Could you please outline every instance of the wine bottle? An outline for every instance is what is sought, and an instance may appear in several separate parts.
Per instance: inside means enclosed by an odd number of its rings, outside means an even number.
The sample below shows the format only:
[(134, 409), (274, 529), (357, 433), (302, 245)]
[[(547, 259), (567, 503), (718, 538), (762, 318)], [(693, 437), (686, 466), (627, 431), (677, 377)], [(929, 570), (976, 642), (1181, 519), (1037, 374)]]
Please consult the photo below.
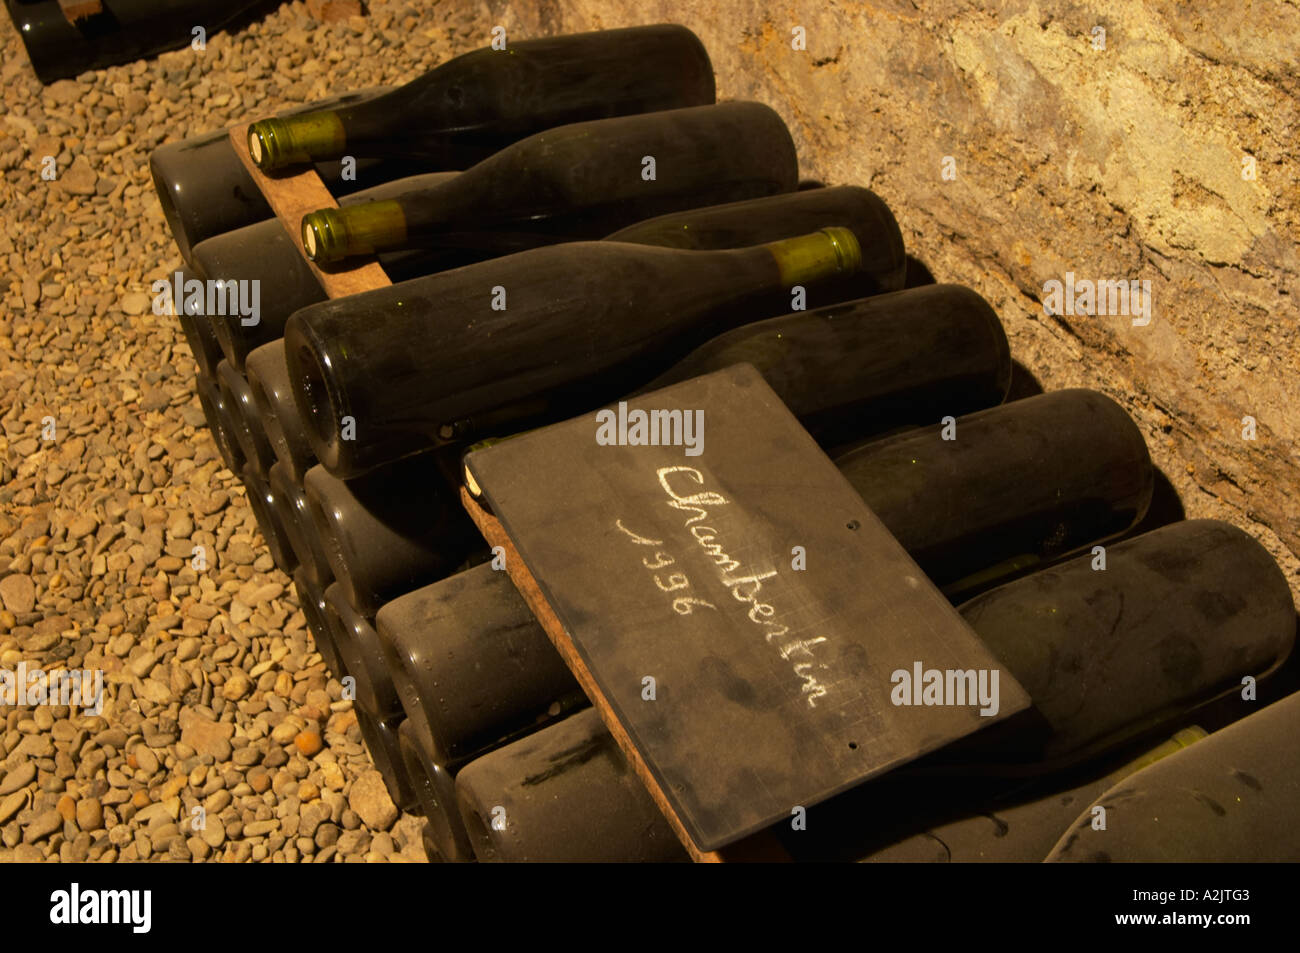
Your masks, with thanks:
[(263, 171), (298, 163), (342, 156), (402, 156), (424, 158), (436, 169), (465, 168), (520, 139), (547, 128), (581, 121), (709, 104), (716, 98), (712, 66), (700, 40), (684, 26), (664, 24), (519, 41), (502, 50), (483, 48), (458, 56), (407, 84), (372, 100), (290, 118), (264, 120), (251, 125), (248, 137), (250, 156)]
[(244, 376), (223, 360), (218, 366), (217, 384), (221, 391), (223, 403), (229, 408), (235, 437), (243, 456), (261, 479), (265, 480), (274, 461), (274, 455), (262, 423), (260, 414)]
[(235, 31), (278, 5), (270, 0), (194, 0), (180, 5), (172, 0), (115, 0), (111, 6), (71, 23), (58, 0), (11, 2), (8, 9), (39, 81), (48, 84), (92, 70), (151, 57), (159, 53), (191, 44), (195, 24), (202, 25), (209, 37), (222, 30)]
[[(1287, 583), (1267, 552), (1248, 535), (1222, 522), (1192, 521), (1174, 524), (1111, 547), (1106, 572), (1093, 570), (1093, 557), (1086, 556), (1005, 585), (959, 607), (958, 611), (1036, 702), (1033, 710), (1045, 723), (1046, 741), (1033, 752), (1054, 759), (1031, 766), (1041, 773), (1132, 741), (1141, 733), (1168, 726), (1245, 674), (1259, 674), (1285, 657), (1294, 639), (1295, 615)], [(918, 800), (928, 794), (961, 808), (963, 796), (952, 789), (988, 772), (991, 765), (1020, 763), (1028, 752), (995, 728), (976, 734), (1013, 742), (984, 752), (985, 759), (936, 776), (906, 777), (909, 768), (810, 808), (806, 830), (774, 829), (795, 858), (824, 860), (856, 855), (864, 843), (879, 846), (879, 828), (891, 818), (915, 816)], [(534, 813), (506, 839), (489, 830), (496, 852), (514, 858), (546, 859), (542, 851), (564, 843), (571, 824), (597, 801), (630, 796), (597, 764), (572, 781), (573, 794), (562, 800), (533, 785)], [(470, 829), (483, 832), (484, 805), (497, 804), (520, 778), (502, 780), (476, 768), (475, 760), (458, 773), (457, 787)], [(626, 826), (612, 825), (605, 832), (605, 847), (622, 840), (621, 852), (635, 852), (639, 834), (630, 811)], [(654, 806), (647, 792), (639, 792), (644, 805)], [(1112, 691), (1107, 679), (1123, 682)], [(485, 757), (500, 758), (502, 748)]]
[[(1109, 789), (1067, 829), (1047, 857), (1047, 862), (1294, 863), (1300, 859), (1300, 840), (1294, 834), (1296, 793), (1300, 786), (1300, 759), (1295, 744), (1296, 725), (1300, 723), (1300, 693), (1292, 694), (1218, 731), (1192, 747), (1153, 764)], [(1106, 829), (1093, 829), (1096, 807), (1105, 809)]]
[[(295, 310), (327, 298), (314, 272), (278, 218), (269, 218), (214, 236), (196, 244), (191, 256), (200, 275), (207, 280), (259, 282), (259, 320), (247, 325), (243, 314), (211, 315), (208, 319), (222, 351), (232, 366), (242, 371), (247, 354), (262, 344), (280, 338), (288, 318)], [(380, 256), (380, 264), (394, 282), (479, 261), (487, 254), (457, 249), (437, 249), (421, 253), (399, 252)], [(454, 179), (458, 173), (431, 173), (383, 183), (338, 199), (343, 208), (363, 202), (376, 201)]]
[(251, 460), (246, 462), (241, 475), (245, 486), (247, 498), (258, 526), (277, 567), (287, 574), (292, 574), (297, 567), (297, 560), (289, 541), (279, 504), (256, 465)]
[[(563, 386), (583, 385), (584, 403), (625, 392), (632, 381), (649, 378), (708, 337), (768, 314), (754, 312), (764, 298), (807, 284), (814, 299), (819, 279), (858, 270), (858, 240), (847, 228), (828, 228), (818, 233), (741, 250), (685, 251), (609, 242), (572, 243), (542, 248), (311, 306), (296, 313), (285, 328), (286, 359), (316, 456), (335, 476), (348, 477), (437, 443), (471, 439), (462, 421), (472, 414), (537, 400), (533, 395)], [(343, 440), (344, 417), (356, 425), (351, 439)]]
[(379, 773), (394, 804), (400, 811), (410, 811), (419, 804), (413, 783), (406, 770), (401, 751), (398, 732), (403, 718), (399, 715), (376, 716), (360, 705), (355, 705), (353, 709), (366, 747), (373, 763)]
[[(455, 795), (478, 861), (670, 862), (687, 860), (687, 853), (593, 708), (589, 708), (472, 762), (456, 776)], [(565, 815), (556, 805), (576, 807), (584, 812), (581, 817)]]
[(742, 362), (753, 364), (810, 433), (824, 446), (875, 437), (890, 429), (927, 423), (948, 415), (963, 415), (1002, 404), (1012, 380), (1010, 351), (998, 316), (980, 295), (961, 285), (941, 284), (895, 292), (747, 324), (710, 340), (637, 392), (646, 393)]
[[(150, 172), (167, 224), (184, 260), (198, 271), (193, 251), (202, 241), (275, 216), (239, 154), (226, 128), (159, 146), (150, 154)], [(376, 184), (426, 171), (427, 164), (401, 158), (373, 159), (354, 157), (356, 162), (347, 164), (350, 173), (344, 178), (344, 163), (336, 159), (316, 163), (315, 168), (325, 186), (337, 199)], [(284, 116), (366, 100), (390, 90), (379, 87), (345, 94), (291, 109), (279, 115)]]
[(267, 485), (280, 508), (282, 525), (301, 572), (313, 586), (324, 588), (334, 580), (324, 548), (323, 540), (316, 529), (308, 501), (300, 484), (294, 480), (282, 461), (278, 461), (270, 468)]
[(451, 773), (430, 758), (416, 731), (414, 722), (407, 718), (398, 725), (398, 739), (403, 765), (426, 819), (430, 846), (440, 861), (462, 863), (474, 860), (474, 850), (469, 833), (456, 807), (455, 783)]
[(901, 231), (888, 205), (871, 190), (854, 186), (837, 186), (775, 195), (661, 215), (621, 229), (604, 237), (608, 241), (652, 245), (689, 250), (703, 250), (745, 247), (810, 233), (835, 224), (850, 228), (859, 239), (861, 263), (859, 271), (843, 276), (838, 285), (833, 281), (822, 291), (838, 300), (850, 300), (903, 289), (906, 269), (906, 258)]
[(209, 430), (226, 467), (232, 474), (240, 475), (246, 462), (235, 436), (235, 425), (231, 411), (216, 380), (199, 375), (195, 383), (196, 390)]
[[(976, 590), (986, 582), (977, 572), (1002, 576), (1011, 571), (1020, 571), (1112, 537), (1132, 527), (1146, 512), (1153, 490), (1154, 473), (1142, 434), (1121, 406), (1098, 392), (1075, 389), (1039, 395), (929, 428), (871, 443), (836, 458), (837, 465), (875, 513), (909, 512), (908, 521), (888, 526), (924, 571), (951, 599)], [(924, 513), (910, 511), (909, 502), (922, 486), (933, 505)]]
[(341, 585), (336, 581), (325, 589), (326, 610), (338, 650), (349, 675), (355, 679), (356, 702), (378, 716), (383, 717), (401, 712), (401, 706), (388, 673), (390, 654), (385, 642), (375, 631), (367, 618), (350, 604)]
[(457, 246), (465, 234), (504, 233), (525, 248), (565, 239), (597, 240), (612, 231), (658, 214), (793, 191), (797, 184), (797, 160), (790, 132), (771, 108), (755, 102), (732, 102), (564, 125), (535, 134), (500, 151), (446, 182), (383, 201), (314, 211), (302, 218), (302, 243), (308, 257), (319, 263), (399, 248)]
[[(921, 862), (998, 862), (1037, 863), (1043, 860), (1079, 810), (1114, 784), (1157, 761), (1208, 736), (1204, 730), (1195, 726), (1182, 730), (1140, 756), (1104, 770), (1094, 769), (1082, 777), (1035, 779), (986, 799), (972, 797), (964, 778), (956, 798), (950, 789), (940, 794), (931, 781), (923, 790), (915, 783), (907, 792), (909, 808), (882, 820), (887, 830), (871, 833), (872, 840), (884, 844), (855, 859), (874, 863)], [(906, 827), (915, 828), (915, 817), (930, 806), (926, 800), (918, 801), (917, 795), (945, 808), (950, 816), (958, 806), (957, 818), (942, 817), (921, 833), (909, 831), (896, 839), (888, 834), (893, 818), (905, 815), (913, 820)], [(893, 803), (900, 806), (903, 802), (894, 797)]]
[[(974, 551), (968, 563), (976, 569), (1012, 568), (1005, 551), (1029, 551), (1042, 539), (1036, 518), (1073, 516), (1082, 499), (1112, 504), (1100, 510), (1106, 516), (1118, 505), (1132, 505), (1132, 523), (1146, 510), (1146, 500), (1130, 488), (1152, 484), (1151, 464), (1135, 425), (1121, 409), (1096, 392), (1078, 390), (1050, 393), (1047, 409), (1026, 400), (956, 419), (959, 436), (983, 442), (985, 454), (966, 454), (954, 461), (944, 480), (934, 479), (922, 468), (894, 475), (907, 483), (904, 491), (880, 494), (880, 476), (866, 462), (874, 447), (891, 448), (900, 438), (891, 438), (861, 447), (836, 463), (891, 532), (928, 573), (919, 547)], [(421, 699), (438, 699), (437, 706), (423, 705), (433, 733), (435, 756), (452, 766), (482, 750), (484, 739), (497, 738), (545, 717), (557, 687), (571, 693), (577, 685), (560, 679), (557, 657), (549, 669), (536, 662), (522, 668), (498, 667), (490, 683), (473, 669), (479, 658), (544, 658), (555, 651), (504, 573), (476, 570), (417, 590), (382, 607), (375, 623), (397, 658), (394, 681), (406, 687), (398, 696), (412, 707)], [(1101, 491), (1054, 469), (1057, 458), (1080, 446), (1091, 447), (1090, 461), (1110, 474)], [(1079, 520), (1067, 538), (1077, 548), (1116, 530), (1112, 522)], [(968, 494), (988, 493), (1007, 498), (998, 523), (990, 523), (986, 508)], [(483, 627), (448, 623), (450, 618), (485, 619)], [(1042, 440), (1026, 440), (1046, 418), (1057, 422), (1041, 429)], [(1002, 492), (1008, 484), (1022, 487), (1018, 496)], [(805, 379), (819, 379), (819, 368), (809, 367)], [(1121, 431), (1108, 436), (1098, 430)]]
[(461, 563), (481, 544), (481, 538), (459, 503), (445, 487), (436, 458), (425, 454), (403, 460), (377, 473), (342, 482), (318, 465), (310, 468), (304, 481), (304, 491), (332, 573), (349, 603), (371, 618), (385, 602), (431, 578), (441, 578)]
[(279, 463), (284, 465), (290, 478), (300, 484), (315, 460), (299, 416), (290, 383), (282, 339), (259, 346), (250, 356), (246, 364), (246, 378), (270, 445)]
[[(197, 364), (200, 375), (212, 378), (216, 378), (218, 365), (223, 357), (221, 347), (209, 319), (196, 308), (189, 307), (190, 302), (174, 303), (175, 311), (180, 326)], [(195, 274), (182, 265), (178, 270), (181, 275), (182, 286), (187, 282), (194, 279)]]
[(326, 614), (327, 610), (323, 589), (309, 580), (301, 565), (293, 576), (294, 585), (299, 605), (303, 612), (315, 646), (330, 674), (340, 679), (347, 674), (337, 650), (332, 630)]

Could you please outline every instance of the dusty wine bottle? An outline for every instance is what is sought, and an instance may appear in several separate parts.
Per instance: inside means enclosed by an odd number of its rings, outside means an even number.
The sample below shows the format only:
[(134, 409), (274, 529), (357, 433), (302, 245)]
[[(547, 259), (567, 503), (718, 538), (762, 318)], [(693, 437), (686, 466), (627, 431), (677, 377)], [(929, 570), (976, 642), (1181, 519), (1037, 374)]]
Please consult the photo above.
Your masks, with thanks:
[(838, 186), (776, 195), (666, 214), (625, 227), (604, 237), (608, 241), (652, 245), (690, 250), (740, 248), (813, 232), (832, 225), (848, 226), (859, 240), (861, 269), (827, 285), (823, 292), (845, 301), (898, 290), (904, 287), (906, 260), (903, 240), (896, 219), (884, 201), (870, 190), (855, 186)]
[[(327, 297), (313, 270), (279, 220), (271, 217), (209, 238), (195, 245), (191, 257), (203, 279), (214, 281), (259, 283), (259, 307), (256, 322), (251, 323), (239, 312), (207, 317), (220, 348), (234, 368), (242, 370), (247, 356), (259, 345), (282, 337), (284, 326), (292, 312)], [(421, 253), (401, 252), (384, 255), (378, 259), (391, 280), (396, 281), (479, 261), (487, 255), (455, 249), (437, 249)], [(375, 201), (454, 179), (457, 173), (447, 172), (414, 176), (388, 182), (339, 198), (339, 204), (345, 207), (366, 201)]]
[(376, 715), (361, 705), (354, 705), (354, 711), (363, 740), (372, 760), (384, 783), (395, 806), (402, 811), (409, 811), (417, 807), (418, 801), (413, 782), (406, 769), (400, 748), (398, 730), (403, 719), (400, 715)]
[[(312, 306), (296, 313), (285, 328), (286, 356), (301, 412), (318, 459), (334, 474), (345, 478), (435, 444), (470, 439), (461, 422), (471, 414), (533, 400), (536, 393), (581, 384), (588, 388), (586, 402), (626, 392), (630, 383), (651, 377), (708, 337), (765, 315), (754, 310), (763, 297), (805, 284), (814, 305), (819, 280), (859, 269), (859, 242), (849, 229), (829, 228), (817, 233), (739, 250), (687, 251), (608, 242), (578, 242), (542, 248)], [(350, 440), (342, 439), (346, 417), (356, 424)]]
[[(687, 860), (687, 853), (593, 708), (589, 708), (472, 762), (458, 774), (455, 784), (456, 799), (478, 861), (670, 862)], [(584, 816), (565, 818), (557, 805), (582, 809)]]
[(246, 462), (241, 475), (244, 482), (248, 501), (269, 551), (277, 567), (290, 576), (297, 569), (297, 559), (288, 538), (280, 503), (271, 491), (262, 474), (251, 460)]
[(290, 383), (282, 339), (262, 345), (250, 354), (246, 366), (246, 378), (270, 445), (279, 463), (284, 465), (292, 479), (301, 483), (308, 469), (316, 462), (300, 420)]
[(223, 360), (218, 366), (217, 382), (222, 394), (223, 403), (230, 408), (234, 434), (243, 456), (253, 467), (258, 476), (264, 481), (275, 458), (261, 420), (261, 416), (244, 375), (234, 369)]
[(300, 484), (294, 480), (282, 461), (277, 461), (269, 471), (267, 485), (280, 507), (282, 525), (301, 572), (312, 585), (324, 588), (334, 580), (324, 549), (324, 544), (316, 528), (306, 496)]
[[(237, 151), (227, 128), (212, 132), (159, 146), (150, 154), (150, 173), (167, 223), (185, 262), (198, 269), (192, 252), (201, 241), (275, 216)], [(372, 159), (356, 157), (355, 163), (348, 163), (349, 176), (343, 177), (344, 163), (336, 159), (316, 163), (315, 168), (328, 190), (338, 198), (379, 183), (425, 172), (428, 164), (396, 158)], [(384, 86), (345, 94), (295, 108), (280, 114), (285, 116), (369, 99), (390, 90)]]
[(331, 627), (326, 614), (327, 609), (322, 589), (308, 580), (301, 566), (293, 575), (295, 591), (316, 648), (330, 674), (340, 679), (347, 674), (338, 653)]
[(559, 126), (515, 143), (445, 182), (383, 201), (313, 211), (302, 218), (302, 243), (308, 257), (319, 263), (388, 250), (441, 245), (455, 247), (465, 234), (504, 232), (525, 247), (559, 239), (594, 240), (625, 226), (664, 213), (794, 191), (797, 184), (797, 160), (790, 132), (771, 108), (756, 102), (731, 102)]
[(92, 70), (151, 57), (159, 53), (192, 44), (194, 26), (201, 23), (209, 36), (224, 30), (236, 31), (277, 6), (270, 0), (194, 0), (180, 5), (170, 0), (119, 0), (72, 22), (66, 9), (75, 5), (55, 0), (24, 0), (8, 4), (13, 21), (38, 78), (45, 85)]
[(355, 678), (356, 702), (378, 716), (386, 716), (402, 711), (388, 673), (388, 649), (366, 617), (349, 603), (341, 586), (336, 582), (325, 589), (326, 608), (339, 653), (349, 674)]
[[(196, 307), (197, 300), (177, 303), (173, 302), (177, 319), (197, 364), (200, 375), (216, 378), (218, 364), (222, 359), (222, 350), (209, 319)], [(182, 266), (177, 269), (181, 275), (181, 286), (196, 276), (187, 268)]]
[[(1059, 769), (1062, 754), (1098, 753), (1101, 738), (1114, 747), (1186, 715), (1192, 707), (1249, 673), (1262, 671), (1285, 657), (1294, 639), (1295, 615), (1286, 581), (1265, 550), (1245, 533), (1213, 520), (1172, 525), (1111, 547), (1107, 571), (1095, 571), (1088, 556), (1008, 584), (958, 608), (960, 613), (1030, 694), (1048, 727), (1048, 741), (1036, 750), (1055, 758), (1040, 770)], [(881, 819), (915, 810), (918, 796), (929, 790), (945, 801), (961, 777), (979, 777), (997, 763), (1019, 763), (1027, 751), (1013, 745), (985, 752), (986, 761), (922, 780), (889, 776), (809, 809), (806, 829), (776, 829), (795, 858), (824, 860), (859, 855), (863, 844), (875, 842)], [(531, 784), (529, 824), (518, 826), (507, 840), (484, 826), (492, 808), (521, 777), (502, 780), (477, 768), (475, 760), (458, 773), (457, 787), (469, 829), (492, 838), (497, 855), (541, 860), (570, 841), (570, 827), (584, 816), (587, 800), (637, 794), (620, 788), (605, 765), (581, 766), (564, 801)], [(603, 847), (622, 841), (624, 853), (634, 852), (640, 834), (630, 812), (626, 826), (611, 824), (604, 834)], [(1186, 644), (1184, 662), (1169, 671), (1171, 643)], [(1104, 680), (1118, 674), (1126, 686), (1110, 692)], [(1098, 600), (1124, 609), (1118, 613), (1093, 611)], [(1131, 694), (1115, 712), (1116, 700), (1126, 688)], [(641, 790), (642, 806), (654, 806), (647, 792)], [(1226, 622), (1226, 645), (1215, 644)], [(1204, 668), (1189, 662), (1204, 653)], [(990, 735), (1004, 741), (1009, 736), (990, 729)], [(542, 754), (554, 757), (559, 751), (548, 746)], [(501, 758), (502, 748), (485, 757)], [(951, 794), (959, 809), (961, 794)], [(1119, 675), (1127, 663), (1134, 671)]]
[(250, 157), (264, 171), (313, 160), (349, 155), (419, 157), (436, 169), (465, 168), (520, 139), (544, 129), (580, 121), (708, 104), (715, 100), (713, 69), (704, 47), (692, 32), (681, 25), (663, 24), (518, 41), (504, 50), (483, 48), (459, 56), (375, 100), (288, 118), (263, 120), (250, 126), (248, 140)]
[[(1087, 772), (1084, 778), (1051, 778), (1019, 785), (986, 800), (971, 797), (964, 778), (959, 795), (935, 796), (933, 781), (925, 785), (925, 790), (907, 790), (910, 817), (922, 814), (925, 794), (951, 812), (958, 807), (959, 817), (937, 821), (924, 831), (891, 839), (887, 830), (871, 836), (884, 846), (872, 846), (858, 861), (875, 863), (920, 862), (992, 862), (1037, 863), (1043, 860), (1080, 810), (1108, 788), (1141, 769), (1208, 736), (1204, 730), (1195, 726), (1181, 730), (1157, 746), (1115, 767)], [(895, 805), (903, 804), (898, 798), (890, 798)]]
[[(1216, 732), (1192, 747), (1155, 763), (1110, 788), (1070, 826), (1046, 858), (1047, 862), (1294, 863), (1300, 859), (1300, 840), (1294, 835), (1296, 794), (1300, 786), (1300, 758), (1295, 743), (1296, 726), (1300, 723), (1300, 694), (1296, 692)], [(1096, 808), (1105, 811), (1105, 830), (1095, 829)]]
[(404, 768), (426, 819), (430, 845), (441, 861), (465, 864), (475, 859), (474, 850), (469, 833), (456, 807), (455, 783), (452, 774), (428, 756), (428, 751), (411, 720), (405, 718), (398, 725), (398, 742)]
[[(1084, 545), (1104, 541), (1130, 528), (1145, 514), (1153, 491), (1154, 473), (1142, 434), (1125, 410), (1100, 392), (1072, 389), (1039, 395), (927, 428), (878, 441), (840, 455), (835, 462), (875, 513), (909, 512), (909, 520), (889, 528), (929, 577), (953, 599), (987, 585), (986, 575), (1002, 576), (1060, 557)], [(922, 487), (933, 504), (926, 512), (909, 511), (908, 502)]]
[(347, 481), (338, 480), (318, 465), (309, 469), (303, 487), (333, 575), (349, 601), (363, 614), (372, 617), (385, 602), (428, 580), (445, 576), (482, 544), (479, 534), (458, 502), (444, 486), (437, 460), (427, 454), (402, 460), (378, 472)]
[(210, 432), (226, 467), (232, 474), (240, 475), (246, 461), (235, 436), (235, 424), (231, 410), (216, 380), (199, 375), (194, 385)]

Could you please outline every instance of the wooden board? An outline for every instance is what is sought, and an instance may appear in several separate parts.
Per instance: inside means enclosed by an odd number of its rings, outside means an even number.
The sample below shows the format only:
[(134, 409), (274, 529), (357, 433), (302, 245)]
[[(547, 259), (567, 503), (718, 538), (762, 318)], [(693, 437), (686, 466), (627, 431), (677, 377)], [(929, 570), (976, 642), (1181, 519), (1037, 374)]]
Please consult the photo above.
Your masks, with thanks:
[[(470, 512), (494, 544), (507, 545), (507, 569), (687, 847), (697, 859), (719, 859), (718, 851), (827, 798), (1028, 707), (1029, 698), (925, 576), (751, 366), (741, 365), (634, 399), (627, 409), (703, 411), (705, 436), (699, 456), (687, 456), (683, 446), (599, 445), (594, 414), (528, 433), (466, 456), (466, 471), (487, 505), (480, 509), (466, 493)], [(999, 710), (986, 718), (973, 706), (893, 705), (893, 672), (923, 669), (997, 671)], [(807, 568), (794, 569), (795, 547), (802, 547)], [(646, 698), (647, 677), (654, 678), (654, 699)]]
[(357, 264), (346, 269), (323, 271), (308, 259), (302, 244), (300, 223), (303, 215), (321, 208), (338, 208), (337, 202), (325, 187), (314, 167), (309, 165), (294, 173), (269, 177), (257, 168), (248, 152), (247, 139), (248, 123), (232, 126), (229, 132), (236, 154), (249, 170), (270, 206), (313, 271), (329, 298), (338, 298), (390, 285), (391, 281), (380, 265), (373, 258), (357, 259)]

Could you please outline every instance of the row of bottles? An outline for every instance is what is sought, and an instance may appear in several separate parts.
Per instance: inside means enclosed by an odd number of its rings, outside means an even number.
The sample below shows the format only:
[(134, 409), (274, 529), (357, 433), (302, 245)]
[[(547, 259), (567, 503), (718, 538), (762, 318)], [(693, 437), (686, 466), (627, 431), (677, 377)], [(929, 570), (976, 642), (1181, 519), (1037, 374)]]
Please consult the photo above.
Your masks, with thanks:
[[(1018, 859), (1113, 849), (1054, 844), (1078, 814), (1115, 784), (1211, 747), (1195, 720), (1216, 701), (1240, 717), (1253, 707), (1233, 699), (1242, 679), (1265, 681), (1290, 653), (1296, 618), (1286, 581), (1260, 544), (1227, 524), (1192, 520), (1141, 533), (1156, 475), (1139, 429), (1116, 402), (1092, 390), (1068, 390), (1006, 402), (1013, 371), (1006, 336), (992, 308), (972, 290), (950, 284), (904, 288), (906, 264), (900, 227), (880, 197), (852, 185), (801, 190), (791, 137), (775, 111), (756, 103), (716, 103), (707, 53), (684, 27), (660, 26), (530, 41), (461, 56), (403, 87), (253, 124), (249, 155), (266, 171), (313, 162), (340, 204), (303, 220), (302, 245), (320, 267), (374, 253), (395, 285), (329, 301), (308, 262), (257, 193), (201, 211), (186, 200), (213, 190), (193, 175), (248, 177), (224, 133), (193, 145), (194, 170), (175, 146), (154, 153), (154, 176), (191, 278), (262, 283), (261, 313), (255, 323), (180, 302), (177, 315), (200, 369), (195, 387), (224, 460), (242, 479), (275, 561), (291, 576), (326, 667), (351, 677), (360, 732), (397, 805), (424, 813), (441, 860), (675, 860), (686, 856), (671, 829), (460, 505), (461, 456), (475, 441), (500, 438), (745, 361), (752, 363), (1035, 703), (1029, 711), (808, 811), (806, 829), (774, 831), (793, 859)], [(356, 158), (364, 188), (326, 164)]]

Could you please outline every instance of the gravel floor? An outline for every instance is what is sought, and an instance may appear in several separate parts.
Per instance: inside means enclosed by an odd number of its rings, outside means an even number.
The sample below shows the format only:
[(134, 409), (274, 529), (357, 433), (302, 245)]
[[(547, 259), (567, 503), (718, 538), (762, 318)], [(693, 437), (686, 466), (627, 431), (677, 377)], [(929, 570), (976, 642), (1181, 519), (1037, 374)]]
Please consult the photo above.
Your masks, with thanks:
[[(240, 482), (223, 466), (191, 387), (195, 364), (173, 317), (152, 315), (150, 285), (180, 262), (149, 180), (147, 160), (153, 146), (345, 89), (397, 82), (482, 41), (465, 26), (459, 34), (438, 5), (373, 2), (370, 17), (322, 27), (296, 2), (236, 37), (211, 36), (205, 51), (180, 51), (41, 87), (7, 17), (0, 28), (2, 111), (0, 118), (3, 292), (0, 333), (0, 670), (103, 670), (106, 700), (98, 717), (50, 705), (0, 707), (0, 860), (424, 860), (419, 819), (396, 812), (366, 754), (353, 712), (316, 652), (289, 582), (267, 554)], [(58, 179), (41, 178), (43, 156), (56, 156)], [(206, 569), (190, 566), (196, 544), (208, 553)]]

